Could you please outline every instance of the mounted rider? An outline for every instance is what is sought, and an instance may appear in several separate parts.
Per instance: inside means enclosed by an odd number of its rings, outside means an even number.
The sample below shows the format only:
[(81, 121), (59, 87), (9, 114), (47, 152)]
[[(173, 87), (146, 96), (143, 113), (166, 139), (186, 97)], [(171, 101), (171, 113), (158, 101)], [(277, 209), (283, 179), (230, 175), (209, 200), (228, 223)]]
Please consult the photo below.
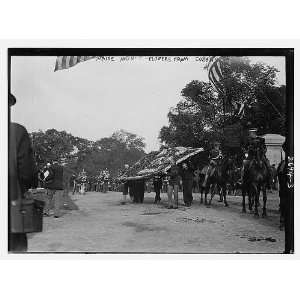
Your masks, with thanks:
[(257, 151), (258, 151), (262, 154), (261, 159), (265, 165), (268, 171), (269, 176), (270, 178), (271, 170), (271, 166), (269, 161), (266, 156), (267, 148), (265, 144), (265, 139), (257, 135), (257, 129), (255, 128), (251, 128), (250, 130), (249, 128), (248, 136), (245, 145), (245, 159), (243, 160), (243, 164), (241, 172), (241, 180), (240, 180), (243, 184), (245, 174), (249, 168), (250, 166), (251, 161), (256, 158)]
[(208, 176), (212, 176), (214, 173), (216, 166), (222, 161), (223, 157), (223, 155), (221, 149), (220, 150), (221, 143), (217, 141), (215, 141), (213, 145), (213, 147), (210, 151), (209, 156), (209, 164), (207, 167), (205, 174), (205, 178), (203, 182), (202, 187), (206, 187)]

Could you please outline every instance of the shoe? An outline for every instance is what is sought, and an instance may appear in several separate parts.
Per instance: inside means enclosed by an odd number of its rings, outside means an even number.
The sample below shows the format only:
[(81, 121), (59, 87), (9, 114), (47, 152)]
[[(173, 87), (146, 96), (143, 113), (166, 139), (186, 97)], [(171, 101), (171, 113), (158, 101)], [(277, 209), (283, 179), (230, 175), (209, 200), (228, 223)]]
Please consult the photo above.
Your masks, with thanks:
[(173, 206), (168, 206), (168, 209), (173, 209)]
[(60, 216), (54, 216), (54, 218), (60, 218)]

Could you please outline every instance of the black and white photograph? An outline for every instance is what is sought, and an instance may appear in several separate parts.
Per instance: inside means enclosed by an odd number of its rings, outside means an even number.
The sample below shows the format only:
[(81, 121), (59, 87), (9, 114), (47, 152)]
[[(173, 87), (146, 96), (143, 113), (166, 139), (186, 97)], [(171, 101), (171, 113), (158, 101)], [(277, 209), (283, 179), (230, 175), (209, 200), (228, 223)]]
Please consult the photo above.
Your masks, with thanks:
[(292, 48), (27, 48), (8, 48), (8, 55), (8, 182), (8, 255), (40, 253), (157, 254), (294, 254), (294, 246), (294, 53)]

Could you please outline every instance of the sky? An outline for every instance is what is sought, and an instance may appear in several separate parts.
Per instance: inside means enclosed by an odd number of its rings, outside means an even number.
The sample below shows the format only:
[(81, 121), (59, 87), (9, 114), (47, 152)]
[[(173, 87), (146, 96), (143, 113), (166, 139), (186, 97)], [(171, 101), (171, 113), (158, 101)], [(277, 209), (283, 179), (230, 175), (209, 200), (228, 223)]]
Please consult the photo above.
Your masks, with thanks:
[[(187, 83), (193, 80), (208, 81), (207, 71), (203, 69), (205, 63), (191, 56), (184, 62), (174, 61), (173, 57), (170, 62), (166, 61), (149, 61), (149, 57), (137, 58), (131, 61), (120, 62), (120, 57), (115, 57), (113, 61), (98, 61), (92, 60), (80, 63), (70, 69), (54, 72), (56, 57), (52, 56), (47, 57), (31, 56), (25, 57), (12, 57), (11, 70), (11, 92), (17, 97), (17, 104), (12, 107), (11, 120), (25, 126), (29, 132), (54, 128), (58, 130), (65, 130), (73, 135), (89, 139), (94, 141), (109, 136), (117, 130), (122, 129), (139, 135), (145, 138), (146, 152), (159, 149), (158, 135), (161, 127), (168, 124), (167, 114), (170, 108), (175, 106), (181, 99), (180, 93)], [(278, 84), (285, 84), (285, 57), (264, 57), (251, 57), (251, 63), (260, 61), (276, 67), (279, 71), (277, 78)]]

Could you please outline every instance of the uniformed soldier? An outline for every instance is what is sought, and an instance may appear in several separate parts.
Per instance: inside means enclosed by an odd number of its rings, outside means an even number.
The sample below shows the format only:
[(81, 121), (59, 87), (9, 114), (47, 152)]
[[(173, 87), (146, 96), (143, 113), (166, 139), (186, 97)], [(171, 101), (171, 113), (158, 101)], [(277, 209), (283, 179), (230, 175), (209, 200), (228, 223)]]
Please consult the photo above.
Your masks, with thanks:
[(108, 190), (108, 184), (110, 175), (108, 170), (106, 167), (103, 173), (103, 191), (105, 194)]
[(213, 150), (212, 148), (209, 154), (209, 164), (206, 171), (205, 176), (205, 178), (203, 182), (202, 187), (206, 187), (207, 181), (209, 175), (213, 175), (215, 168), (223, 158), (222, 150), (220, 149), (221, 143), (217, 141), (213, 143)]
[(241, 178), (240, 180), (243, 184), (244, 180), (244, 177), (245, 173), (248, 169), (251, 161), (256, 156), (256, 152), (259, 148), (262, 152), (262, 160), (265, 164), (267, 168), (269, 176), (270, 177), (271, 172), (271, 168), (269, 160), (266, 157), (266, 153), (267, 149), (266, 147), (264, 138), (258, 136), (257, 133), (257, 129), (255, 128), (251, 128), (253, 129), (249, 129), (248, 137), (245, 146), (245, 158), (243, 161), (243, 166), (241, 172)]

